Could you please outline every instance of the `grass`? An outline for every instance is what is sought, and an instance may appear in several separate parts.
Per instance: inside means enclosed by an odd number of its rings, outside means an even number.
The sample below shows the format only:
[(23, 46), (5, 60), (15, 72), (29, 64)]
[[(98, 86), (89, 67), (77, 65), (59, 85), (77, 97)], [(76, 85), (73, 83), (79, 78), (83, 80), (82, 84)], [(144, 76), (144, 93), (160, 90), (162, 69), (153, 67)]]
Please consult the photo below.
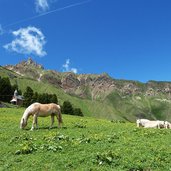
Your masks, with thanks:
[(170, 160), (171, 152), (171, 147), (170, 143), (171, 131), (170, 129), (150, 129), (136, 128), (135, 123), (122, 123), (85, 117), (85, 118), (66, 115), (63, 115), (64, 127), (60, 129), (57, 128), (57, 122), (53, 129), (48, 129), (50, 122), (50, 118), (39, 118), (38, 122), (39, 124), (39, 129), (34, 131), (30, 131), (32, 118), (30, 118), (26, 130), (19, 130), (19, 123), (24, 109), (20, 108), (2, 108), (0, 111), (0, 148), (1, 146), (0, 155), (0, 170), (4, 170), (41, 171), (52, 170), (50, 171), (63, 170), (67, 171), (96, 170), (136, 171), (138, 170), (143, 171), (148, 170), (161, 171), (167, 171), (171, 170), (171, 164)]

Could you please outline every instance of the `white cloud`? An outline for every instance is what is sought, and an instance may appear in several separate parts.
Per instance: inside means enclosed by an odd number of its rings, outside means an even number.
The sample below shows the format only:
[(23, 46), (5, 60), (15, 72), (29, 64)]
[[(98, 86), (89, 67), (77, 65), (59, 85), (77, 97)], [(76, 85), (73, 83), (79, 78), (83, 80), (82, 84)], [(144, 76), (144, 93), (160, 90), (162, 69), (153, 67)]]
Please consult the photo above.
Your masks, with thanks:
[(69, 69), (70, 59), (67, 59), (65, 63), (65, 64), (62, 65), (62, 66), (64, 70), (62, 71), (69, 71)]
[(78, 74), (78, 69), (76, 68), (70, 68), (70, 59), (67, 59), (65, 63), (65, 64), (62, 65), (63, 69), (63, 72), (72, 72), (76, 74), (77, 72)]
[(78, 72), (77, 68), (71, 68), (71, 72), (76, 73), (74, 74), (78, 73)]
[(48, 0), (35, 0), (36, 10), (36, 12), (41, 13), (41, 12), (45, 12), (49, 10), (49, 5)]
[(38, 28), (34, 27), (29, 27), (25, 28), (20, 28), (19, 30), (15, 31), (12, 32), (12, 33), (15, 38), (12, 42), (3, 46), (5, 49), (19, 53), (24, 54), (34, 54), (38, 56), (45, 56), (46, 54), (47, 53), (43, 50), (43, 46), (44, 46), (46, 42), (45, 43), (45, 38), (43, 34)]
[(0, 34), (1, 36), (4, 32), (4, 31), (1, 24), (0, 25)]

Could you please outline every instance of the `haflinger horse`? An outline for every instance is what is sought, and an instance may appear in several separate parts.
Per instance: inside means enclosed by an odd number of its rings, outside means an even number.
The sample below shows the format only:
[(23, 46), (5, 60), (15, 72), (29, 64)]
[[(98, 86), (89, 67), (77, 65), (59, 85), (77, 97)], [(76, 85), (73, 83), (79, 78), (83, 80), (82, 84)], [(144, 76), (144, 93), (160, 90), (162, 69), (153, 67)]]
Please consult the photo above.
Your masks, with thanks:
[(143, 127), (151, 120), (145, 119), (138, 119), (136, 120), (137, 126), (138, 127)]
[(137, 119), (136, 124), (137, 122), (137, 127), (152, 128), (160, 128), (158, 129), (163, 128), (167, 128), (165, 129), (170, 128), (171, 128), (171, 124), (167, 121), (161, 121), (159, 120), (153, 121), (146, 119)]
[(165, 121), (165, 127), (166, 129), (170, 128), (171, 130), (171, 123), (167, 121)]
[(60, 106), (54, 103), (46, 104), (36, 103), (31, 104), (28, 108), (27, 107), (21, 119), (20, 123), (20, 127), (22, 130), (25, 126), (26, 128), (28, 118), (31, 116), (33, 116), (33, 121), (31, 129), (32, 131), (34, 128), (35, 123), (37, 128), (38, 126), (38, 121), (37, 123), (38, 119), (36, 118), (40, 117), (44, 117), (51, 116), (51, 124), (50, 129), (53, 125), (54, 121), (54, 116), (56, 116), (58, 120), (58, 127), (60, 127), (62, 123), (62, 119), (61, 110)]
[(147, 122), (144, 127), (145, 128), (156, 128), (160, 129), (161, 128), (165, 128), (165, 121), (161, 121), (157, 120), (156, 121), (152, 120), (152, 121)]

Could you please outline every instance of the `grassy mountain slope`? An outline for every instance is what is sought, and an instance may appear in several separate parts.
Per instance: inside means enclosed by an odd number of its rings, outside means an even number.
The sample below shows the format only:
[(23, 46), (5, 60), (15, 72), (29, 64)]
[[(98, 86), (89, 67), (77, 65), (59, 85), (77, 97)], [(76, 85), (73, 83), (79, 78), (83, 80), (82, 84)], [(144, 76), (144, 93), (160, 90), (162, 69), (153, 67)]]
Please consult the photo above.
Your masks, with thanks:
[(91, 116), (99, 118), (106, 118), (112, 120), (122, 120), (135, 121), (136, 118), (141, 118), (143, 117), (151, 119), (156, 119), (171, 120), (171, 82), (160, 82), (150, 81), (146, 84), (135, 81), (121, 80), (116, 80), (112, 78), (105, 73), (100, 75), (90, 74), (84, 74), (78, 75), (71, 73), (61, 73), (54, 71), (48, 70), (44, 70), (43, 67), (37, 64), (30, 59), (20, 63), (15, 66), (9, 66), (6, 68), (0, 66), (0, 76), (5, 76), (10, 78), (12, 84), (17, 84), (23, 93), (28, 85), (36, 92), (43, 93), (55, 93), (58, 97), (60, 105), (64, 101), (68, 100), (72, 103), (74, 107), (78, 107), (81, 108), (85, 116)]
[[(2, 67), (0, 67), (0, 76), (3, 77), (9, 77), (12, 84), (17, 84), (22, 91), (23, 92), (25, 91), (27, 86), (30, 86), (35, 92), (44, 93), (55, 93), (57, 96), (60, 104), (67, 100), (71, 102), (72, 103), (74, 107), (80, 107), (85, 116), (92, 116), (100, 118), (117, 119), (121, 119), (120, 117), (116, 115), (113, 111), (113, 106), (108, 105), (104, 105), (104, 103), (99, 101), (94, 101), (86, 99), (84, 99), (74, 96), (72, 96), (64, 92), (63, 90), (48, 83), (38, 81), (33, 79), (22, 77)], [(104, 114), (105, 112), (105, 116)]]

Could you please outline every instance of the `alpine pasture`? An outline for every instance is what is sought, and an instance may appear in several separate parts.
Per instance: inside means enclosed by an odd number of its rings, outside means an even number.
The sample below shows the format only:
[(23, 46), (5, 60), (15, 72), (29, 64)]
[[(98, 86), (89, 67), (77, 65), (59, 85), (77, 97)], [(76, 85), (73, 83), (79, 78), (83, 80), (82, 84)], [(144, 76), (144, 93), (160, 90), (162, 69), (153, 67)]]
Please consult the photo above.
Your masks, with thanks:
[(0, 108), (0, 148), (1, 146), (0, 155), (0, 170), (13, 170), (50, 171), (63, 170), (67, 171), (96, 170), (137, 171), (167, 171), (171, 170), (171, 129), (151, 129), (137, 128), (135, 123), (124, 123), (117, 121), (102, 120), (93, 118), (72, 116), (68, 115), (63, 115), (63, 119), (64, 123), (63, 128), (57, 128), (57, 120), (54, 124), (54, 128), (49, 129), (50, 121), (50, 117), (44, 118), (39, 118), (39, 129), (30, 132), (32, 121), (32, 117), (29, 118), (27, 128), (24, 130), (19, 129), (19, 125), (21, 117), (24, 111), (24, 108)]

